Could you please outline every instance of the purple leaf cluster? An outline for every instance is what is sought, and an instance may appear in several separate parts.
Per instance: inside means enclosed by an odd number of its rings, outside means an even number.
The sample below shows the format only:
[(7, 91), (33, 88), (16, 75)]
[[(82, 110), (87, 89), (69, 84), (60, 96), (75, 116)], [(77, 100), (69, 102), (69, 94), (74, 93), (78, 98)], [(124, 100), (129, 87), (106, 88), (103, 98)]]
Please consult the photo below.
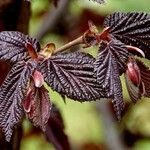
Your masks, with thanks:
[(6, 137), (6, 141), (10, 141), (14, 126), (20, 121), (24, 113), (25, 113), (28, 119), (32, 122), (34, 126), (39, 127), (45, 132), (48, 120), (49, 120), (51, 107), (51, 102), (47, 91), (44, 86), (44, 81), (54, 90), (63, 95), (78, 101), (87, 101), (99, 99), (100, 97), (104, 97), (104, 94), (99, 85), (94, 74), (94, 63), (95, 59), (91, 55), (84, 53), (75, 52), (70, 54), (68, 53), (61, 53), (56, 55), (52, 55), (50, 58), (46, 58), (40, 54), (40, 46), (38, 42), (34, 39), (19, 32), (7, 31), (0, 33), (0, 60), (12, 61), (12, 68), (0, 88), (0, 126), (4, 132)]
[(104, 29), (100, 36), (100, 44), (99, 53), (96, 59), (95, 64), (95, 69), (97, 80), (104, 90), (105, 90), (107, 97), (111, 99), (115, 109), (117, 117), (120, 121), (121, 117), (121, 113), (125, 105), (123, 99), (121, 83), (119, 76), (124, 73), (127, 87), (131, 100), (135, 102), (143, 97), (142, 96), (146, 97), (150, 97), (150, 69), (142, 62), (134, 56), (136, 55), (141, 57), (142, 56), (150, 60), (150, 16), (145, 13), (139, 13), (135, 12), (127, 13), (116, 12), (105, 18), (104, 24)]
[[(125, 104), (123, 100), (122, 87), (120, 77), (123, 73), (125, 76), (127, 88), (132, 101), (135, 102), (143, 96), (150, 97), (150, 69), (134, 55), (141, 56), (150, 59), (150, 53), (149, 49), (150, 45), (150, 16), (145, 13), (135, 13), (137, 12), (125, 13), (117, 12), (107, 17), (104, 22), (104, 29), (101, 34), (96, 32), (95, 28), (91, 28), (91, 32), (94, 30), (94, 34), (92, 34), (93, 39), (100, 45), (96, 59), (86, 53), (81, 52), (63, 53), (59, 53), (48, 55), (50, 57), (44, 57), (43, 53), (41, 48), (39, 42), (32, 38), (19, 32), (5, 31), (0, 33), (0, 60), (10, 61), (12, 64), (12, 68), (0, 88), (0, 127), (4, 131), (7, 141), (10, 141), (13, 130), (16, 124), (20, 121), (24, 114), (36, 127), (40, 127), (46, 135), (48, 140), (52, 140), (51, 142), (59, 149), (62, 145), (66, 145), (65, 149), (69, 149), (67, 140), (61, 142), (60, 137), (67, 138), (63, 131), (64, 127), (60, 115), (53, 110), (51, 99), (47, 90), (44, 86), (44, 81), (50, 87), (61, 95), (63, 98), (68, 97), (74, 100), (77, 100), (81, 102), (95, 100), (103, 98), (111, 99), (118, 119), (119, 121), (121, 118), (121, 113), (124, 108)], [(57, 131), (61, 128), (58, 134)]]

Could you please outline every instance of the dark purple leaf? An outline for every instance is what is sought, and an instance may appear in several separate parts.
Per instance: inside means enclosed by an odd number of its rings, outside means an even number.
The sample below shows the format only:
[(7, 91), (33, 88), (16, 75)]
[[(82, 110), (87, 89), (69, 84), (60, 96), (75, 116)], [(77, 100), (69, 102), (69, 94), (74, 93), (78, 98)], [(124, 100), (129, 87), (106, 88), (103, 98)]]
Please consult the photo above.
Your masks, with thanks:
[(144, 96), (146, 97), (150, 97), (150, 68), (145, 65), (144, 63), (137, 59), (136, 58), (136, 62), (140, 70), (141, 75), (141, 79), (144, 84), (145, 89), (145, 93)]
[(65, 134), (64, 129), (65, 128), (64, 125), (62, 117), (58, 109), (55, 105), (53, 105), (51, 110), (51, 114), (49, 120), (47, 124), (47, 126), (45, 134), (48, 141), (54, 145), (57, 150), (70, 150), (70, 146), (67, 135)]
[(93, 64), (95, 60), (91, 55), (83, 53), (75, 52), (75, 53), (68, 54), (70, 53), (65, 53), (52, 56), (51, 58), (43, 62), (40, 66), (40, 70), (44, 76), (45, 80), (52, 89), (57, 91), (59, 93), (75, 100), (83, 101), (90, 100), (95, 100), (104, 97), (103, 91), (97, 83), (96, 78), (94, 74), (94, 68)]
[(30, 79), (31, 76), (37, 64), (33, 61), (31, 62), (27, 62), (21, 61), (16, 64), (13, 67), (7, 76), (4, 82), (0, 88), (0, 126), (4, 132), (6, 137), (6, 140), (9, 142), (12, 134), (12, 130), (14, 127), (20, 120), (23, 114), (22, 103), (22, 101), (26, 93)]
[(104, 23), (103, 27), (104, 25), (105, 29), (107, 27), (111, 27), (112, 28), (114, 24), (116, 26), (117, 25), (116, 22), (119, 22), (124, 16), (125, 18), (126, 13), (118, 12), (114, 12), (116, 13), (113, 13), (105, 18)]
[(38, 88), (33, 86), (31, 86), (26, 97), (23, 101), (24, 111), (25, 109), (26, 115), (33, 124), (34, 126), (39, 127), (44, 131), (46, 130), (46, 125), (50, 116), (50, 111), (51, 105), (49, 97), (48, 92), (45, 88), (44, 86)]
[(32, 46), (36, 52), (40, 50), (40, 46), (36, 39), (30, 38), (29, 36), (25, 35), (22, 33), (15, 31), (2, 31), (4, 32), (0, 32), (0, 60), (9, 60), (13, 62), (24, 60), (27, 58), (25, 57), (29, 57), (29, 54), (27, 48), (27, 44)]
[(106, 92), (107, 94), (107, 98), (111, 98), (114, 105), (114, 108), (116, 112), (116, 114), (119, 120), (120, 120), (121, 116), (121, 111), (123, 110), (124, 106), (123, 98), (122, 93), (122, 89), (121, 82), (119, 77), (121, 73), (125, 71), (126, 63), (128, 59), (128, 53), (125, 47), (125, 45), (120, 42), (115, 40), (116, 41), (111, 41), (108, 43), (101, 43), (100, 52), (95, 62), (95, 71), (97, 75), (97, 80), (98, 82)]
[(150, 59), (150, 49), (149, 51), (150, 43), (150, 16), (146, 13), (138, 12), (124, 13), (118, 12), (116, 12), (106, 18), (104, 23), (104, 27), (109, 27), (109, 34), (122, 42), (128, 45), (131, 45), (140, 48), (145, 54), (146, 58)]

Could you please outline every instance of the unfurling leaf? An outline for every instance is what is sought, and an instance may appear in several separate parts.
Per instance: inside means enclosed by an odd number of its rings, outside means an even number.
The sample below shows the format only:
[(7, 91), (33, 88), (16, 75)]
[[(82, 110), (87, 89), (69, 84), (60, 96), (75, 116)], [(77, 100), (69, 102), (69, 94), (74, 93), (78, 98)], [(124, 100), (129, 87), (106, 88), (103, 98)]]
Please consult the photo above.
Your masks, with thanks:
[(7, 76), (4, 82), (0, 88), (0, 126), (4, 132), (6, 137), (6, 140), (9, 141), (11, 137), (13, 128), (20, 120), (22, 116), (23, 112), (22, 105), (22, 101), (24, 97), (26, 94), (30, 78), (37, 64), (33, 61), (27, 62), (21, 61), (16, 64), (13, 67)]
[(53, 105), (51, 110), (51, 114), (48, 122), (47, 125), (45, 134), (48, 141), (54, 145), (57, 150), (70, 150), (70, 146), (67, 135), (65, 134), (64, 129), (65, 128), (64, 125), (63, 119), (58, 109), (55, 105)]
[(50, 116), (50, 111), (51, 105), (49, 97), (48, 92), (45, 88), (46, 87), (42, 86), (38, 88), (33, 85), (29, 88), (29, 89), (28, 93), (26, 97), (23, 101), (23, 106), (26, 113), (26, 115), (33, 124), (34, 126), (39, 127), (44, 131), (46, 130), (46, 125)]
[(145, 88), (145, 92), (144, 95), (145, 97), (149, 97), (150, 99), (150, 68), (145, 65), (144, 63), (137, 59), (136, 58), (136, 62), (140, 70), (141, 75), (141, 79), (143, 83)]
[(75, 100), (83, 101), (90, 100), (95, 100), (104, 97), (104, 95), (103, 91), (100, 87), (96, 80), (96, 78), (94, 72), (94, 65), (93, 65), (95, 60), (92, 56), (84, 53), (74, 52), (76, 53), (65, 53), (59, 54), (52, 56), (47, 60), (46, 60), (40, 65), (39, 69), (42, 73), (44, 76), (45, 80), (50, 87), (54, 90), (55, 90), (59, 93)]
[(139, 68), (136, 63), (134, 59), (135, 58), (129, 58), (129, 60), (127, 64), (127, 66), (126, 73), (129, 78), (131, 81), (135, 86), (139, 86), (141, 82), (141, 77)]
[(130, 58), (127, 64), (127, 67), (125, 75), (126, 83), (128, 92), (132, 101), (135, 102), (137, 102), (137, 100), (141, 99), (141, 98), (144, 93), (144, 86), (141, 79), (141, 75), (140, 70), (134, 58)]
[(11, 60), (9, 61), (15, 62), (27, 59), (27, 58), (31, 56), (29, 56), (27, 44), (32, 46), (37, 53), (40, 49), (40, 44), (35, 39), (31, 38), (28, 36), (16, 31), (2, 31), (4, 32), (0, 32), (0, 60)]
[(121, 82), (119, 77), (125, 70), (126, 64), (128, 59), (128, 55), (129, 55), (124, 44), (116, 40), (115, 41), (111, 41), (108, 43), (102, 43), (99, 51), (100, 51), (97, 58), (95, 62), (95, 71), (97, 76), (97, 80), (102, 87), (105, 91), (107, 93), (107, 97), (112, 99), (113, 105), (114, 103), (114, 108), (116, 112), (118, 119), (122, 118), (121, 117), (121, 111), (123, 110), (124, 106), (123, 98), (122, 93), (122, 89)]
[(131, 45), (137, 47), (142, 50), (145, 54), (146, 59), (150, 59), (150, 49), (149, 51), (150, 43), (150, 17), (149, 15), (145, 13), (136, 12), (126, 13), (116, 12), (106, 18), (104, 23), (104, 27), (109, 27), (109, 32), (110, 36), (114, 37), (127, 45)]

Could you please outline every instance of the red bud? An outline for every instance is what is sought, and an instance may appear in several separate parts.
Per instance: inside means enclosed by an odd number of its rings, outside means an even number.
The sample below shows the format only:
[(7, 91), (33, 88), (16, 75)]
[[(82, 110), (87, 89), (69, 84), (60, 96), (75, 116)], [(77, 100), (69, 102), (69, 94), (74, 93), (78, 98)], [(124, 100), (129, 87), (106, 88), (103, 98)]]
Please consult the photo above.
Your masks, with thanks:
[(33, 74), (33, 78), (35, 86), (36, 87), (41, 87), (42, 86), (44, 82), (44, 78), (41, 72), (40, 72), (36, 70), (35, 70)]
[(129, 78), (135, 86), (139, 86), (141, 82), (141, 77), (139, 68), (136, 63), (136, 61), (135, 63), (132, 59), (128, 62), (127, 67), (126, 74), (127, 74)]

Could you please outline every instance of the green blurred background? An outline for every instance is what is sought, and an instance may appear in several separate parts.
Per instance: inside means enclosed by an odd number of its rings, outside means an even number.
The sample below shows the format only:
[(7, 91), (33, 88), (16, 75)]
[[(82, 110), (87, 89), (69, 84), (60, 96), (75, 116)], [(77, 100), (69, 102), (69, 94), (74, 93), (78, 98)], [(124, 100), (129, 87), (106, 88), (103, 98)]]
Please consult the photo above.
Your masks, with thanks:
[[(59, 47), (70, 40), (75, 38), (80, 35), (86, 30), (87, 26), (87, 21), (91, 20), (98, 25), (101, 30), (102, 26), (102, 23), (105, 16), (111, 14), (112, 12), (119, 11), (127, 12), (132, 11), (142, 11), (150, 13), (149, 0), (106, 0), (106, 4), (100, 5), (92, 1), (86, 0), (70, 0), (67, 8), (68, 10), (66, 16), (60, 21), (59, 25), (44, 36), (41, 40), (42, 45), (43, 45), (49, 42), (55, 43), (57, 47)], [(79, 103), (79, 102), (67, 99), (65, 104), (60, 96), (49, 88), (51, 97), (53, 102), (55, 102), (61, 111), (64, 121), (66, 129), (66, 132), (72, 145), (78, 149), (89, 149), (85, 147), (90, 144), (91, 150), (105, 150), (105, 146), (104, 125), (102, 119), (101, 113), (97, 111), (94, 102)], [(130, 103), (130, 107), (126, 111), (125, 115), (120, 123), (116, 123), (118, 129), (121, 134), (127, 138), (132, 139), (129, 145), (129, 149), (134, 150), (150, 150), (150, 99), (144, 99), (144, 98), (135, 105), (134, 105), (129, 101), (129, 97), (126, 91), (123, 77), (121, 77), (123, 85), (124, 99)], [(24, 120), (24, 139), (21, 144), (21, 150), (54, 150), (53, 146), (46, 142), (44, 136), (41, 134), (29, 134), (32, 128), (28, 120)], [(32, 36), (36, 35), (39, 30), (41, 24), (48, 11), (54, 6), (49, 1), (49, 0), (31, 0), (32, 11), (32, 15), (30, 23), (30, 33)], [(96, 55), (96, 48), (90, 48), (86, 50), (91, 54)], [(149, 66), (150, 66), (150, 61), (144, 60)]]

